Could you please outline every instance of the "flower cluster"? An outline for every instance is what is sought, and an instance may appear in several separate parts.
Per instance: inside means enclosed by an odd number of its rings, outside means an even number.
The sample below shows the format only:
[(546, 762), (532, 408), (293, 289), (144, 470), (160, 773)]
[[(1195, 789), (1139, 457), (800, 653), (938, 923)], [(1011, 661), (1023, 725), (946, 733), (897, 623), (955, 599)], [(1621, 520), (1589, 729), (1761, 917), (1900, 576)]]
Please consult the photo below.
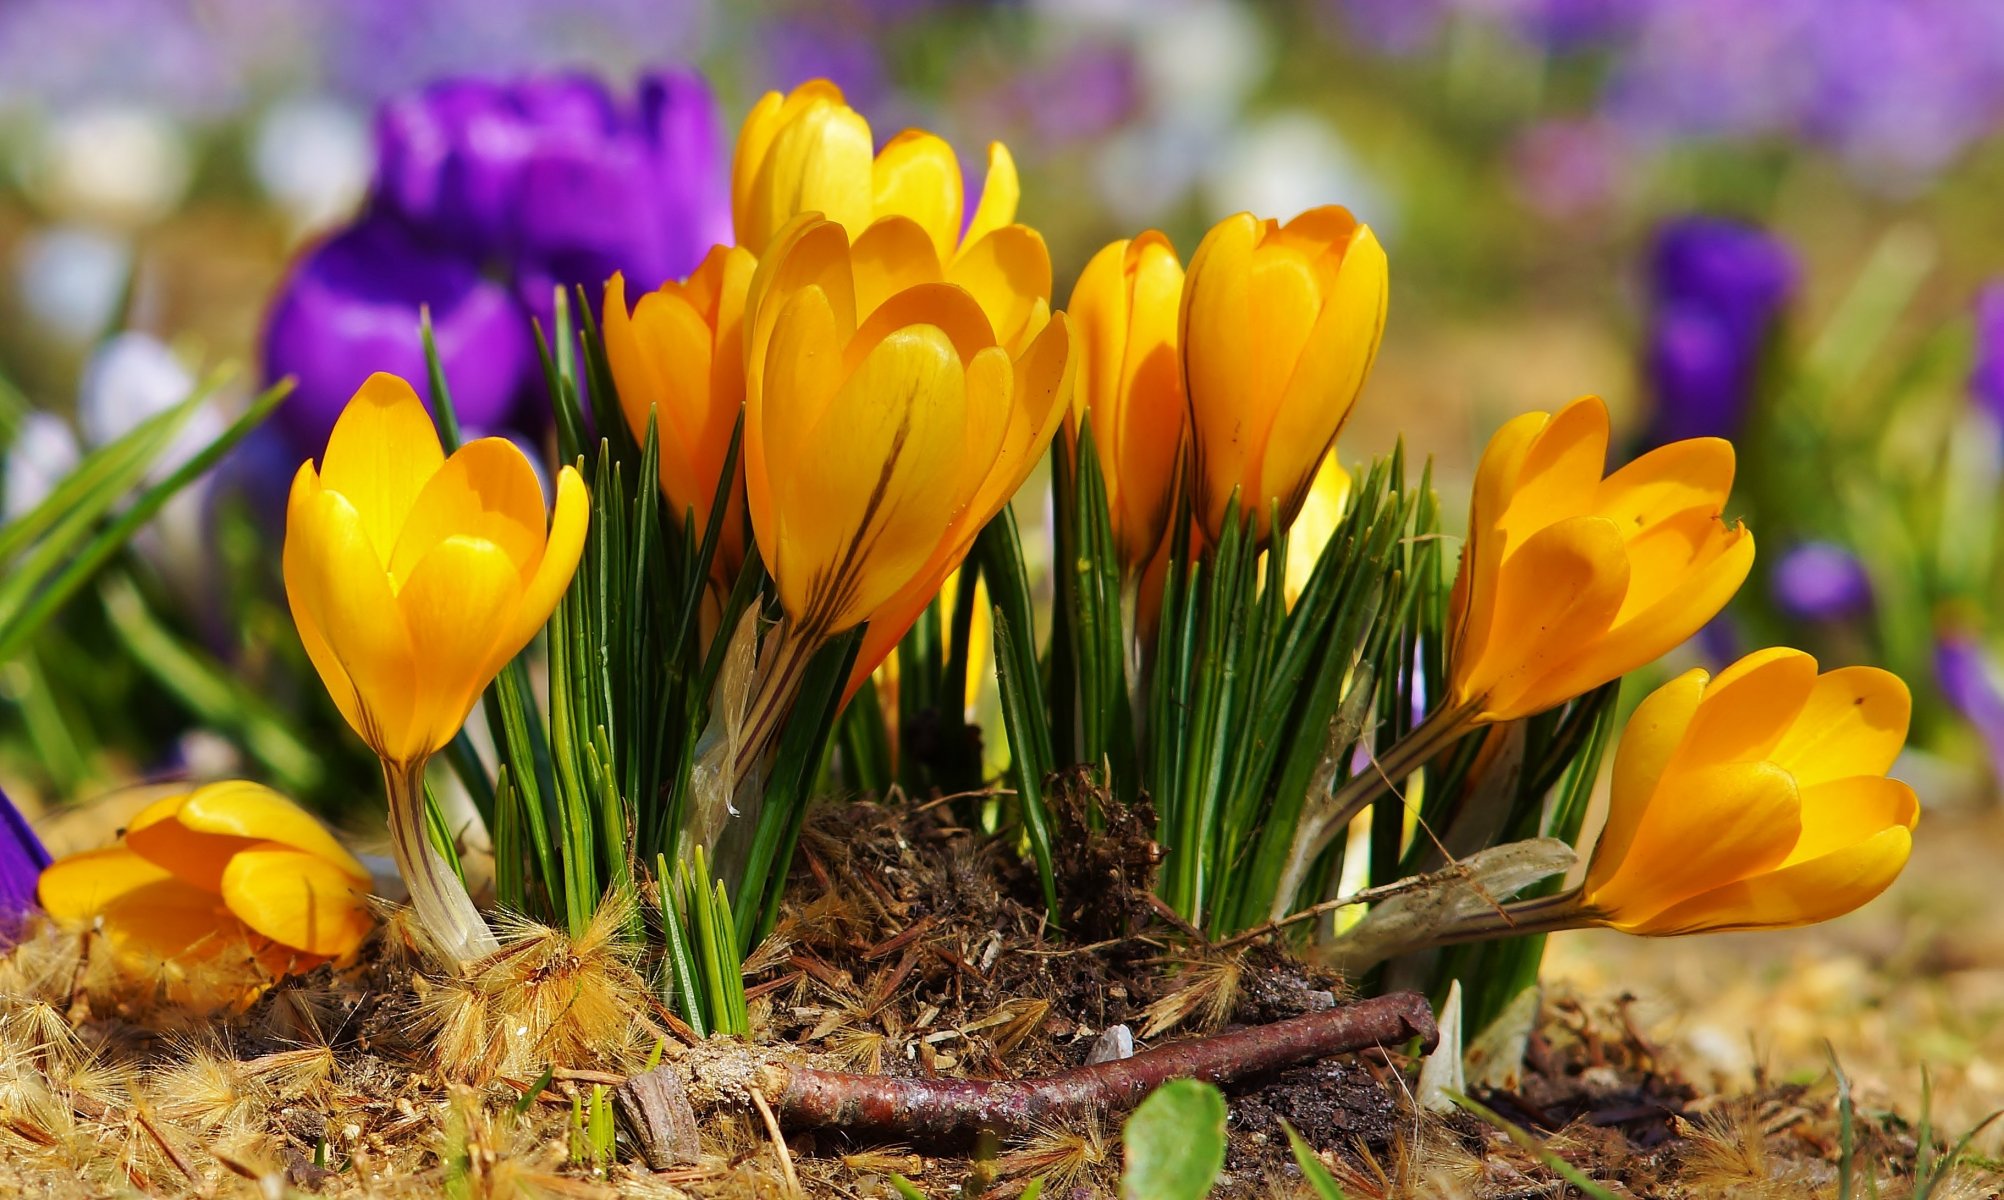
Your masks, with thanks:
[[(269, 339), (275, 364), (301, 344), (365, 378), (314, 377), (348, 397), (319, 457), (298, 468), (287, 511), (283, 577), (301, 642), (338, 710), (383, 763), (396, 859), (433, 950), (464, 963), (498, 944), (428, 828), (422, 770), (454, 739), (486, 688), (550, 624), (552, 733), (500, 794), (497, 822), (544, 821), (538, 860), (585, 906), (634, 882), (635, 846), (736, 872), (750, 893), (701, 907), (704, 945), (749, 947), (769, 914), (837, 713), (901, 644), (969, 651), (972, 599), (992, 605), (1017, 783), (1032, 793), (1056, 743), (1115, 795), (1141, 778), (1161, 798), (1176, 903), (1193, 920), (1236, 931), (1300, 894), (1305, 873), (1354, 815), (1474, 731), (1489, 740), (1472, 771), (1493, 767), (1492, 745), (1662, 657), (1718, 615), (1753, 567), (1754, 538), (1726, 515), (1736, 467), (1730, 442), (1675, 436), (1611, 472), (1609, 411), (1596, 397), (1507, 422), (1481, 457), (1454, 585), (1393, 549), (1438, 533), (1387, 468), (1351, 480), (1332, 450), (1373, 369), (1388, 310), (1389, 261), (1370, 227), (1334, 204), (1276, 221), (1241, 212), (1211, 227), (1185, 266), (1156, 231), (1112, 243), (1086, 263), (1064, 311), (1053, 307), (1050, 252), (1017, 214), (1019, 184), (1008, 149), (991, 145), (978, 198), (949, 144), (921, 130), (883, 140), (826, 80), (763, 96), (744, 121), (729, 174), (729, 237), (696, 195), (708, 101), (659, 79), (645, 87), (637, 127), (583, 85), (441, 86), (386, 110), (371, 214), (307, 260), (281, 300)], [(1690, 671), (1645, 700), (1620, 744), (1609, 817), (1583, 886), (1435, 940), (1598, 922), (1644, 935), (1794, 924), (1844, 913), (1883, 889), (1906, 861), (1918, 801), (1886, 775), (1907, 734), (1908, 695), (1894, 676), (1775, 648), (1712, 676)], [(564, 454), (549, 502), (523, 451), (496, 437), (447, 450), (410, 382), (425, 364), (294, 326), (313, 287), (413, 277), (354, 248), (414, 238), (480, 289), (500, 287), (474, 265), (505, 260), (513, 289), (579, 279), (604, 286), (599, 335), (562, 345), (557, 407)], [(49, 868), (41, 898), (58, 915), (97, 914), (155, 946), (213, 927), (218, 907), (292, 952), (336, 957), (367, 927), (354, 892), (368, 877), (309, 820), (248, 784), (156, 805), (118, 847)], [(1759, 327), (1789, 289), (1786, 259), (1753, 255), (1709, 228), (1665, 242), (1679, 312), (1719, 344), (1706, 387), (1743, 389)], [(1064, 664), (1039, 663), (1019, 545), (973, 557), (1054, 441), (1059, 518), (1071, 543), (1056, 585)], [(516, 359), (500, 353), (460, 372), (447, 315), (438, 351), (470, 420)], [(591, 632), (625, 621), (669, 664), (618, 661)], [(1117, 609), (1131, 598), (1175, 635), (1125, 646)], [(1218, 884), (1232, 870), (1283, 882), (1250, 899)], [(1399, 674), (1423, 654), (1440, 659), (1429, 698)], [(702, 681), (695, 699), (647, 691), (654, 675)], [(1372, 772), (1335, 773), (1357, 742), (1381, 752)], [(588, 384), (603, 440), (587, 446), (578, 393)], [(1383, 740), (1362, 726), (1364, 709), (1399, 711)], [(1289, 746), (1268, 746), (1289, 715), (1313, 709)], [(1049, 884), (1049, 840), (1022, 799)], [(175, 905), (126, 898), (152, 886), (177, 890)], [(680, 748), (680, 775), (642, 776)], [(1025, 681), (1050, 675), (1049, 714)], [(409, 305), (377, 314), (410, 329)], [(768, 788), (792, 811), (759, 810)]]

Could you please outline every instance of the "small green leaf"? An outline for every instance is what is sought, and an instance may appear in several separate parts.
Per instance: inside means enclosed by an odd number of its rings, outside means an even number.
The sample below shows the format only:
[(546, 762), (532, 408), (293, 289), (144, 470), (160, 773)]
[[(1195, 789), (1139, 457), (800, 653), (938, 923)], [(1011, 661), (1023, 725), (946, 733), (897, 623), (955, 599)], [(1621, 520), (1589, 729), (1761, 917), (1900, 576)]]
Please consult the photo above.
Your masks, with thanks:
[(1224, 1164), (1227, 1109), (1222, 1093), (1213, 1085), (1192, 1079), (1178, 1079), (1165, 1084), (1139, 1106), (1124, 1126), (1125, 1167), (1122, 1179), (1122, 1200), (1198, 1200), (1209, 1195)]
[(1288, 1137), (1292, 1154), (1307, 1183), (1320, 1200), (1347, 1200), (1346, 1194), (1323, 1164), (1312, 1146), (1308, 1144), (1291, 1124), (1283, 1120), (1282, 1127)]
[(894, 1172), (890, 1176), (893, 1187), (904, 1200), (927, 1200), (925, 1194), (916, 1187), (910, 1180)]
[(537, 1098), (553, 1082), (554, 1072), (554, 1065), (545, 1069), (516, 1102), (512, 1107), (513, 1115), (520, 1116), (526, 1114)]

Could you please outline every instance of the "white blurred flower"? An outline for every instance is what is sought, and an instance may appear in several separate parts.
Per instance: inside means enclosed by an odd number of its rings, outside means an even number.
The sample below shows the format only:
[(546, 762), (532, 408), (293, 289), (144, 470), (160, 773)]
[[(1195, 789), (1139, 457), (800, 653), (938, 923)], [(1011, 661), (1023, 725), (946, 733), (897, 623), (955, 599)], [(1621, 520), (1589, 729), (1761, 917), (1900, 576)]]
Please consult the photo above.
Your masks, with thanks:
[(124, 240), (80, 226), (60, 226), (31, 232), (17, 243), (15, 262), (16, 285), (24, 308), (49, 332), (74, 344), (90, 339), (110, 323), (123, 292), (132, 261), (132, 250)]
[(67, 422), (54, 413), (37, 410), (26, 414), (5, 457), (4, 519), (11, 522), (32, 510), (75, 468), (81, 456), (78, 443)]
[[(127, 331), (108, 339), (95, 353), (83, 371), (77, 405), (78, 425), (85, 444), (93, 449), (118, 439), (137, 425), (185, 400), (197, 385), (194, 376), (168, 346), (145, 332)], [(187, 419), (147, 476), (150, 482), (160, 480), (181, 466), (222, 432), (228, 422), (214, 401), (200, 405)]]
[(1272, 64), (1272, 49), (1265, 25), (1250, 6), (1230, 0), (1182, 0), (1154, 6), (1152, 16), (1142, 25), (1137, 48), (1144, 87), (1153, 107), (1178, 119), (1203, 125), (1228, 124), (1247, 98), (1265, 81)]
[(305, 235), (331, 226), (354, 212), (368, 187), (374, 154), (364, 118), (353, 109), (329, 98), (299, 97), (275, 103), (259, 120), (250, 147), (251, 167), (262, 189), (288, 213), (296, 233)]
[(74, 219), (127, 228), (146, 224), (166, 216), (180, 203), (193, 172), (187, 140), (178, 124), (157, 110), (122, 104), (82, 108), (60, 115), (44, 126), (24, 161), (24, 181), (30, 194), (47, 210)]
[(1335, 129), (1319, 115), (1305, 110), (1284, 110), (1250, 120), (1206, 162), (1205, 196), (1208, 219), (1215, 220), (1242, 210), (1284, 221), (1309, 208), (1333, 203), (1345, 205), (1383, 237), (1395, 223), (1394, 205), (1374, 178), (1360, 165)]

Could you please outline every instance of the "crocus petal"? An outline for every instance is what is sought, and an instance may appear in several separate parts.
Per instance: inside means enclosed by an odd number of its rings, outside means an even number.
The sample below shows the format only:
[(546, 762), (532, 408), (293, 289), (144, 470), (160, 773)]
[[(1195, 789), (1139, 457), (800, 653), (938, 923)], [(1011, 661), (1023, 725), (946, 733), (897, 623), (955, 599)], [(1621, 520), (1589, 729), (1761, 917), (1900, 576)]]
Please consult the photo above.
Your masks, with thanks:
[(1750, 653), (1720, 672), (1705, 689), (1705, 695), (1687, 729), (1680, 761), (1691, 764), (1750, 762), (1768, 758), (1797, 718), (1816, 681), (1816, 662), (1810, 655), (1781, 646)]
[(1817, 678), (1797, 721), (1773, 752), (1774, 759), (1793, 772), (1805, 787), (1848, 776), (1881, 774), (1890, 767), (1905, 742), (1911, 715), (1911, 694), (1899, 677), (1878, 668), (1860, 666), (1835, 669)]
[(1544, 678), (1611, 624), (1628, 584), (1628, 568), (1619, 533), (1610, 521), (1597, 517), (1574, 517), (1536, 531), (1507, 561), (1492, 599), (1494, 627), (1510, 640), (1491, 644), (1483, 660), (1468, 666), (1468, 695), (1489, 697), (1486, 713), (1528, 715), (1570, 697), (1552, 699)]
[(824, 102), (809, 105), (777, 132), (754, 181), (746, 226), (739, 229), (739, 242), (757, 254), (786, 222), (798, 214), (814, 212), (852, 232), (860, 232), (869, 222), (872, 209), (873, 144), (869, 126), (860, 114), (842, 104)]
[(308, 463), (296, 477), (289, 506), (282, 567), (288, 600), (309, 655), (334, 701), (354, 729), (375, 749), (402, 738), (408, 725), (413, 678), (412, 649), (381, 561), (358, 512), (345, 496), (323, 489)]
[(962, 429), (966, 385), (950, 340), (936, 328), (925, 326), (897, 331), (879, 343), (845, 383), (812, 433), (817, 452), (797, 462), (791, 477), (778, 484), (792, 495), (776, 555), (783, 602), (804, 626), (832, 633), (851, 627), (885, 601), (933, 554), (951, 517), (934, 500), (941, 490), (951, 490), (964, 470), (956, 454)]
[[(1521, 540), (1535, 530), (1585, 511), (1600, 486), (1609, 438), (1609, 416), (1600, 398), (1587, 396), (1570, 403), (1549, 419), (1525, 448), (1505, 506), (1494, 518), (1494, 523), (1511, 541)], [(1631, 531), (1623, 530), (1624, 541)]]
[(916, 222), (902, 215), (889, 215), (874, 222), (857, 237), (849, 255), (854, 282), (857, 319), (864, 320), (894, 294), (919, 285), (942, 282), (946, 278), (930, 234)]
[(442, 748), (458, 731), (481, 691), (513, 653), (502, 649), (517, 622), (523, 587), (515, 562), (495, 543), (472, 537), (454, 535), (438, 543), (416, 565), (396, 600), (414, 645), (424, 647), (409, 741), (393, 758), (404, 762)]
[(220, 891), (224, 904), (251, 930), (286, 946), (315, 956), (338, 957), (349, 954), (366, 938), (373, 924), (366, 903), (367, 875), (359, 879), (323, 857), (274, 842), (257, 843), (233, 855), (221, 876)]
[(318, 476), (325, 489), (344, 496), (355, 511), (379, 564), (386, 566), (410, 509), (427, 482), (445, 460), (431, 417), (408, 382), (396, 376), (380, 372), (369, 376), (336, 421)]
[(455, 536), (476, 537), (500, 547), (526, 581), (542, 556), (546, 521), (544, 496), (534, 470), (521, 450), (507, 439), (495, 437), (469, 442), (456, 451), (430, 480), (412, 508), (388, 563), (394, 587), (402, 587), (419, 561), (445, 539)]
[(1300, 351), (1267, 437), (1261, 459), (1259, 495), (1280, 499), (1282, 521), (1290, 521), (1302, 502), (1317, 465), (1338, 434), (1370, 372), (1383, 332), (1388, 298), (1388, 270), (1384, 251), (1368, 228), (1359, 228), (1345, 253), (1333, 290), (1322, 299), (1322, 310)]
[(566, 465), (557, 475), (557, 499), (551, 515), (546, 545), (532, 575), (524, 581), (513, 629), (501, 648), (503, 663), (529, 643), (548, 620), (576, 573), (590, 518), (590, 500), (582, 478), (574, 467)]
[(1618, 913), (1616, 928), (1627, 928), (1703, 891), (1778, 867), (1801, 836), (1800, 798), (1792, 777), (1769, 762), (1711, 767), (1665, 777), (1637, 828), (1627, 856), (1629, 867), (1586, 895), (1589, 904)]
[(1588, 892), (1602, 889), (1623, 866), (1660, 779), (1682, 741), (1706, 691), (1707, 675), (1701, 668), (1685, 672), (1649, 694), (1638, 705), (1623, 728), (1613, 763), (1609, 805), (1606, 821), (1594, 845), (1586, 883)]
[(952, 147), (936, 135), (918, 130), (908, 130), (892, 138), (876, 156), (873, 166), (873, 204), (876, 215), (898, 214), (912, 219), (927, 233), (941, 262), (951, 257), (960, 238), (964, 203), (962, 174)]
[(1039, 331), (1035, 320), (1039, 304), (1051, 295), (1052, 277), (1049, 254), (1041, 235), (1027, 227), (1011, 224), (967, 245), (948, 269), (948, 280), (970, 292), (989, 318), (999, 343), (1014, 352)]
[(1783, 866), (1813, 859), (1866, 841), (1889, 828), (1911, 829), (1918, 823), (1919, 799), (1909, 784), (1877, 775), (1828, 780), (1801, 789), (1803, 834)]
[(1013, 157), (1001, 142), (990, 144), (987, 170), (979, 201), (961, 241), (963, 246), (976, 244), (990, 233), (1015, 223), (1020, 197), (1020, 183)]
[(42, 875), (37, 890), (43, 909), (59, 923), (74, 925), (100, 921), (106, 937), (117, 947), (163, 958), (193, 953), (209, 954), (242, 937), (243, 928), (216, 894), (197, 888), (121, 845), (57, 859)]
[(217, 893), (230, 858), (250, 846), (269, 842), (307, 853), (366, 884), (370, 877), (366, 868), (336, 840), (318, 820), (286, 797), (261, 784), (235, 780), (207, 784), (189, 793), (164, 797), (143, 809), (127, 824), (126, 845), (134, 852), (202, 890)]
[(1833, 918), (1855, 910), (1884, 892), (1903, 869), (1911, 853), (1912, 835), (1905, 827), (1884, 830), (1865, 841), (1827, 855), (1725, 885), (1691, 898), (1632, 926), (1617, 925), (1634, 933), (1656, 936), (1741, 929), (1797, 927)]
[(1735, 454), (1731, 443), (1719, 438), (1695, 438), (1669, 444), (1645, 454), (1608, 475), (1597, 488), (1593, 503), (1595, 511), (1633, 529), (1688, 509), (1720, 510), (1730, 492), (1735, 469)]

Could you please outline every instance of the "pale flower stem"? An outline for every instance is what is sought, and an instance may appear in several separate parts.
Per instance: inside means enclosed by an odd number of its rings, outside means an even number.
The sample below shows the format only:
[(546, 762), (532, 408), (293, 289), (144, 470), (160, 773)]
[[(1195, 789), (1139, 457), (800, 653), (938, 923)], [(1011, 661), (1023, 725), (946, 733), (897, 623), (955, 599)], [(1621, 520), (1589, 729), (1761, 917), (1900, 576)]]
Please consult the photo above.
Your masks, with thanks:
[(1484, 907), (1435, 934), (1421, 949), (1556, 932), (1592, 924), (1595, 916), (1583, 903), (1581, 889), (1573, 888), (1553, 895), (1512, 901)]
[(397, 867), (409, 890), (419, 928), (430, 941), (433, 949), (457, 966), (494, 952), (500, 945), (455, 872), (429, 840), (425, 816), (424, 783), (425, 759), (402, 765), (383, 760), (392, 847)]
[(1333, 830), (1345, 828), (1360, 813), (1379, 798), (1397, 790), (1405, 780), (1473, 728), (1474, 704), (1460, 707), (1438, 709), (1335, 791), (1326, 812), (1326, 827)]

